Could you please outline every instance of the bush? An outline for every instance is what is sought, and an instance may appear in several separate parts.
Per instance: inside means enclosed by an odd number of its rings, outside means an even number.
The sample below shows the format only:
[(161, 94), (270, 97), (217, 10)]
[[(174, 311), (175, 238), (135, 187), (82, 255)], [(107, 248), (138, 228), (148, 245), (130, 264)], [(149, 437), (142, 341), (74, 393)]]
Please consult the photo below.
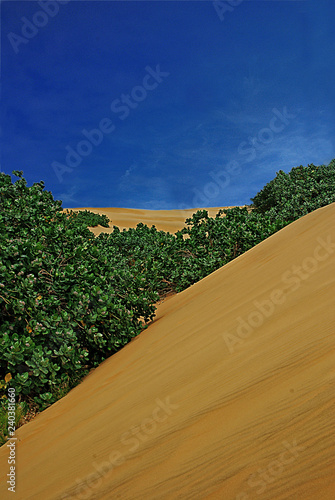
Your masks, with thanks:
[(14, 172), (20, 178), (12, 185), (10, 176), (0, 175), (0, 246), (1, 250), (0, 271), (0, 311), (1, 315), (0, 334), (0, 381), (10, 372), (12, 378), (11, 383), (21, 395), (32, 398), (42, 408), (57, 400), (59, 389), (71, 388), (90, 370), (112, 353), (118, 350), (143, 329), (143, 324), (153, 319), (158, 293), (148, 289), (129, 267), (126, 258), (120, 258), (115, 248), (107, 253), (102, 251), (80, 216), (61, 212), (61, 202), (53, 201), (52, 194), (43, 190), (43, 183), (38, 183), (28, 188), (21, 172)]
[(324, 165), (316, 166), (312, 164), (307, 167), (300, 166), (294, 168), (287, 174), (281, 170), (276, 174), (276, 178), (269, 182), (252, 200), (254, 209), (259, 213), (264, 214), (269, 211), (275, 214), (278, 214), (287, 221), (291, 221), (317, 209), (318, 208), (329, 204), (335, 201), (335, 159), (328, 166)]
[(88, 227), (95, 227), (99, 225), (104, 226), (102, 227), (109, 228), (109, 221), (108, 217), (104, 214), (96, 214), (91, 212), (87, 210), (75, 212), (71, 210), (66, 210), (67, 216), (73, 218), (77, 224), (82, 224)]

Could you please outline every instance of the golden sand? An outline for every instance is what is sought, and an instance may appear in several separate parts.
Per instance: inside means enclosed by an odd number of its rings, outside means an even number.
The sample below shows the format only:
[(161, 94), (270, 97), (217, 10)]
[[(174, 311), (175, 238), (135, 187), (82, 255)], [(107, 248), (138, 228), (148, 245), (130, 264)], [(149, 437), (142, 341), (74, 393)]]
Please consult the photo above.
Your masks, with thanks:
[(219, 210), (223, 208), (233, 208), (231, 207), (214, 207), (209, 208), (178, 210), (152, 210), (113, 208), (73, 208), (72, 211), (83, 210), (88, 210), (94, 213), (107, 215), (110, 220), (110, 228), (106, 228), (99, 226), (90, 229), (96, 235), (102, 232), (109, 233), (113, 231), (113, 225), (117, 226), (121, 229), (135, 228), (137, 224), (142, 222), (150, 227), (153, 225), (159, 230), (174, 233), (182, 229), (185, 225), (185, 219), (190, 218), (198, 210), (207, 210), (210, 217), (215, 217)]

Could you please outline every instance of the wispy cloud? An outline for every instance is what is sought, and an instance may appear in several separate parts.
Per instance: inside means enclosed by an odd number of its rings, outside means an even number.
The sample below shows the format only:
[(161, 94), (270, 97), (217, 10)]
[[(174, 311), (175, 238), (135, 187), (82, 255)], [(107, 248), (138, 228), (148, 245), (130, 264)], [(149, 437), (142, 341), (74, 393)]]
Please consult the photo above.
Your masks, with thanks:
[(62, 200), (64, 208), (65, 207), (68, 205), (71, 205), (76, 204), (77, 200), (75, 195), (78, 193), (78, 190), (76, 186), (72, 186), (68, 191), (60, 193), (57, 197), (58, 199)]

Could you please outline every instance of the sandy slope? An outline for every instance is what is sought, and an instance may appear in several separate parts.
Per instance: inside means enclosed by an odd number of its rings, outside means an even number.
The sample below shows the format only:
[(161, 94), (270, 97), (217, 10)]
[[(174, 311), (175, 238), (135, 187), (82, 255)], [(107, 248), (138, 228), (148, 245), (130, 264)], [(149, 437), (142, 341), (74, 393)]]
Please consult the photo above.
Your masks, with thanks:
[[(209, 216), (214, 217), (222, 207), (217, 208), (196, 209), (176, 210), (147, 210), (135, 209), (113, 208), (74, 208), (73, 211), (80, 210), (88, 210), (92, 212), (107, 215), (110, 220), (110, 229), (99, 226), (91, 229), (94, 234), (98, 234), (101, 232), (113, 232), (113, 225), (118, 226), (121, 230), (125, 228), (134, 228), (141, 222), (149, 226), (155, 225), (157, 229), (173, 233), (183, 228), (185, 224), (185, 219), (191, 217), (198, 210), (208, 210)], [(232, 207), (224, 207), (228, 208)]]
[[(17, 500), (81, 499), (244, 500), (320, 500), (333, 499), (335, 489), (334, 398), (335, 358), (334, 354), (335, 208), (335, 203), (300, 219), (229, 264), (161, 305), (155, 322), (133, 342), (100, 366), (67, 396), (17, 431)], [(0, 498), (14, 498), (5, 489), (8, 450), (3, 446), (0, 450)]]

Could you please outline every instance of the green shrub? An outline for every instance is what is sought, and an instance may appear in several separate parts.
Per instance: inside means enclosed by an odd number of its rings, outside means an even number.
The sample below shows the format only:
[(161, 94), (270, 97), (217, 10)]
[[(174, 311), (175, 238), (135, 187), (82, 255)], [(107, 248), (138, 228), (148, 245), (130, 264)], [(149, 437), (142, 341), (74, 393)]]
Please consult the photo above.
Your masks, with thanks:
[(102, 227), (109, 228), (109, 221), (108, 217), (104, 214), (96, 214), (87, 210), (77, 211), (67, 210), (68, 217), (72, 217), (75, 220), (76, 224), (82, 224), (88, 227), (95, 227), (99, 225), (104, 226)]
[(61, 202), (54, 201), (50, 193), (43, 190), (43, 182), (28, 188), (21, 172), (14, 172), (20, 178), (13, 185), (9, 176), (1, 174), (0, 179), (0, 311), (1, 315), (0, 334), (0, 381), (9, 372), (12, 376), (11, 384), (22, 396), (32, 397), (42, 408), (55, 401), (59, 387), (73, 387), (86, 373), (112, 353), (118, 350), (143, 329), (143, 323), (153, 319), (158, 293), (148, 290), (141, 280), (135, 278), (125, 258), (121, 258), (114, 248), (108, 253), (100, 251), (93, 235), (79, 217), (61, 211)]
[(300, 166), (294, 168), (287, 174), (281, 170), (277, 173), (275, 178), (266, 185), (252, 200), (254, 209), (258, 212), (263, 214), (269, 211), (279, 215), (286, 220), (291, 221), (330, 203), (335, 202), (335, 159), (328, 166), (324, 165), (316, 166), (312, 164), (307, 167)]

